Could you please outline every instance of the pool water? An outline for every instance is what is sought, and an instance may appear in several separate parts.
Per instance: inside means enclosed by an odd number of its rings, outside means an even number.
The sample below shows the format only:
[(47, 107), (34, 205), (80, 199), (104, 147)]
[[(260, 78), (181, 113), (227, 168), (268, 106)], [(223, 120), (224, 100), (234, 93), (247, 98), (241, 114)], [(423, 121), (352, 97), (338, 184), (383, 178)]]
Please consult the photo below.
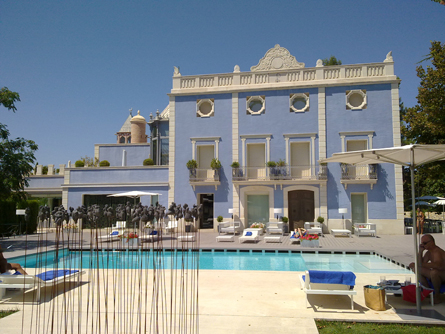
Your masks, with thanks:
[(64, 267), (71, 268), (128, 269), (135, 269), (139, 268), (146, 269), (161, 268), (166, 269), (197, 268), (205, 270), (248, 270), (271, 271), (296, 271), (315, 270), (352, 271), (356, 273), (379, 273), (408, 274), (408, 270), (376, 255), (360, 254), (334, 254), (259, 252), (229, 252), (207, 251), (196, 252), (154, 251), (83, 251), (83, 252), (63, 250), (58, 252), (53, 251), (13, 258), (9, 258), (8, 261), (19, 263), (26, 268), (47, 268)]

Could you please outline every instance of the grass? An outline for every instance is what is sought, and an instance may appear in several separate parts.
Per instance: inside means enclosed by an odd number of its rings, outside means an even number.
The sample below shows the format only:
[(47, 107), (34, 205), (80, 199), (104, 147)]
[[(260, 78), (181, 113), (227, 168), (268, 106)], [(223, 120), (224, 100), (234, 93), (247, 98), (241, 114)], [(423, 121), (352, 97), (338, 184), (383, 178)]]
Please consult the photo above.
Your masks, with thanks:
[(407, 333), (426, 334), (441, 334), (445, 332), (445, 327), (441, 326), (421, 326), (409, 324), (390, 324), (374, 323), (352, 322), (331, 321), (317, 320), (316, 323), (318, 331), (322, 334), (339, 333), (374, 333), (372, 332), (381, 333), (392, 333), (403, 334)]
[(9, 310), (0, 310), (0, 319), (5, 317), (16, 312), (18, 312), (18, 309), (11, 309)]

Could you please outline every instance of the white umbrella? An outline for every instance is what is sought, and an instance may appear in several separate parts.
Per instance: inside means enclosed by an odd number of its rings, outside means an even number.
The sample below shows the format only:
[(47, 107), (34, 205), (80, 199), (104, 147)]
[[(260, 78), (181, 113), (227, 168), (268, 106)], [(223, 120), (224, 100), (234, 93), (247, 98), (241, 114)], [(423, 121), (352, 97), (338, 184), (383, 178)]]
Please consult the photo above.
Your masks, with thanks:
[(416, 216), (415, 209), (415, 197), (414, 170), (417, 166), (436, 161), (445, 159), (445, 145), (422, 145), (414, 144), (404, 146), (376, 149), (340, 153), (336, 153), (330, 158), (320, 160), (322, 163), (337, 162), (349, 164), (362, 164), (391, 163), (408, 167), (410, 168), (412, 191), (412, 201), (413, 233), (415, 257), (416, 285), (416, 302), (418, 314), (421, 314), (420, 294), (421, 294), (419, 282), (420, 276), (418, 258), (417, 227), (414, 221)]
[(444, 209), (445, 203), (445, 199), (440, 199), (433, 203), (435, 205), (442, 205), (443, 207), (443, 213), (442, 217), (443, 219), (441, 220), (444, 220), (444, 215), (445, 207)]
[(147, 192), (143, 191), (128, 191), (130, 192), (119, 193), (108, 195), (108, 197), (125, 197), (138, 198), (142, 196), (149, 196), (162, 195), (158, 193)]

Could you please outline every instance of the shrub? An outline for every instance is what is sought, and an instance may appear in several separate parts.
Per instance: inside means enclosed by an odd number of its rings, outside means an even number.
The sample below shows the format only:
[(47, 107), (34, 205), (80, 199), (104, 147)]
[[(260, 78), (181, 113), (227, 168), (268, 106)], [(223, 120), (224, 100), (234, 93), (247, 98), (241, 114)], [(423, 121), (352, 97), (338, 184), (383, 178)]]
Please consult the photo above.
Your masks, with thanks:
[(99, 166), (102, 167), (106, 167), (110, 166), (110, 162), (106, 160), (102, 160), (104, 161), (100, 161)]
[(222, 166), (220, 161), (218, 160), (220, 159), (213, 158), (211, 162), (210, 167), (213, 169), (220, 169)]
[(266, 164), (267, 167), (276, 167), (277, 165), (275, 161), (268, 161)]
[(192, 159), (193, 160), (189, 160), (186, 164), (187, 168), (189, 169), (193, 169), (198, 167), (197, 161)]
[(1, 211), (0, 220), (0, 233), (4, 234), (8, 232), (9, 228), (13, 225), (18, 225), (18, 222), (16, 214), (16, 202), (8, 200), (4, 201), (0, 201), (0, 213)]
[(85, 165), (84, 161), (80, 160), (77, 160), (75, 163), (75, 167), (84, 167)]
[(320, 216), (317, 218), (317, 222), (322, 223), (320, 224), (324, 223), (324, 218)]
[(147, 160), (146, 158), (143, 162), (143, 165), (146, 166), (156, 165), (155, 164), (154, 162), (153, 159), (149, 158)]
[(223, 221), (223, 217), (221, 215), (217, 217), (217, 222), (222, 222)]
[(231, 164), (232, 169), (233, 168), (239, 168), (240, 166), (239, 162), (235, 161)]
[(282, 167), (286, 166), (286, 162), (283, 160), (281, 159), (276, 163), (278, 167)]
[(48, 166), (43, 166), (42, 169), (42, 173), (43, 175), (47, 175), (48, 173)]
[[(24, 224), (22, 224), (22, 228), (23, 227), (21, 232), (26, 232), (26, 234), (31, 234), (35, 233), (37, 229), (38, 219), (38, 213), (40, 205), (40, 201), (38, 200), (26, 200), (18, 203), (17, 208), (20, 209), (24, 209), (28, 208), (30, 209), (29, 216), (29, 221)], [(22, 218), (17, 218), (20, 219), (24, 219)]]
[(281, 220), (285, 223), (287, 223), (289, 221), (288, 217), (282, 217)]

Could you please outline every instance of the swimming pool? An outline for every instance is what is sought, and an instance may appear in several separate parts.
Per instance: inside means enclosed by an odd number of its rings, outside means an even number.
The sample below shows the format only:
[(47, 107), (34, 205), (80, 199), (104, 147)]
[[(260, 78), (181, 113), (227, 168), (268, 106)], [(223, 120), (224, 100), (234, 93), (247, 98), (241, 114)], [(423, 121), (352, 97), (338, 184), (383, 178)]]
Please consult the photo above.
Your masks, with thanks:
[(281, 252), (255, 252), (233, 251), (207, 251), (191, 252), (169, 251), (86, 251), (81, 252), (77, 251), (62, 250), (57, 253), (53, 251), (13, 258), (9, 258), (7, 261), (19, 263), (26, 268), (52, 268), (56, 267), (114, 269), (135, 269), (139, 268), (146, 269), (161, 268), (166, 269), (197, 268), (205, 270), (248, 270), (271, 271), (298, 271), (313, 270), (352, 271), (356, 273), (381, 273), (404, 274), (411, 273), (406, 269), (376, 255), (362, 254), (328, 254)]

